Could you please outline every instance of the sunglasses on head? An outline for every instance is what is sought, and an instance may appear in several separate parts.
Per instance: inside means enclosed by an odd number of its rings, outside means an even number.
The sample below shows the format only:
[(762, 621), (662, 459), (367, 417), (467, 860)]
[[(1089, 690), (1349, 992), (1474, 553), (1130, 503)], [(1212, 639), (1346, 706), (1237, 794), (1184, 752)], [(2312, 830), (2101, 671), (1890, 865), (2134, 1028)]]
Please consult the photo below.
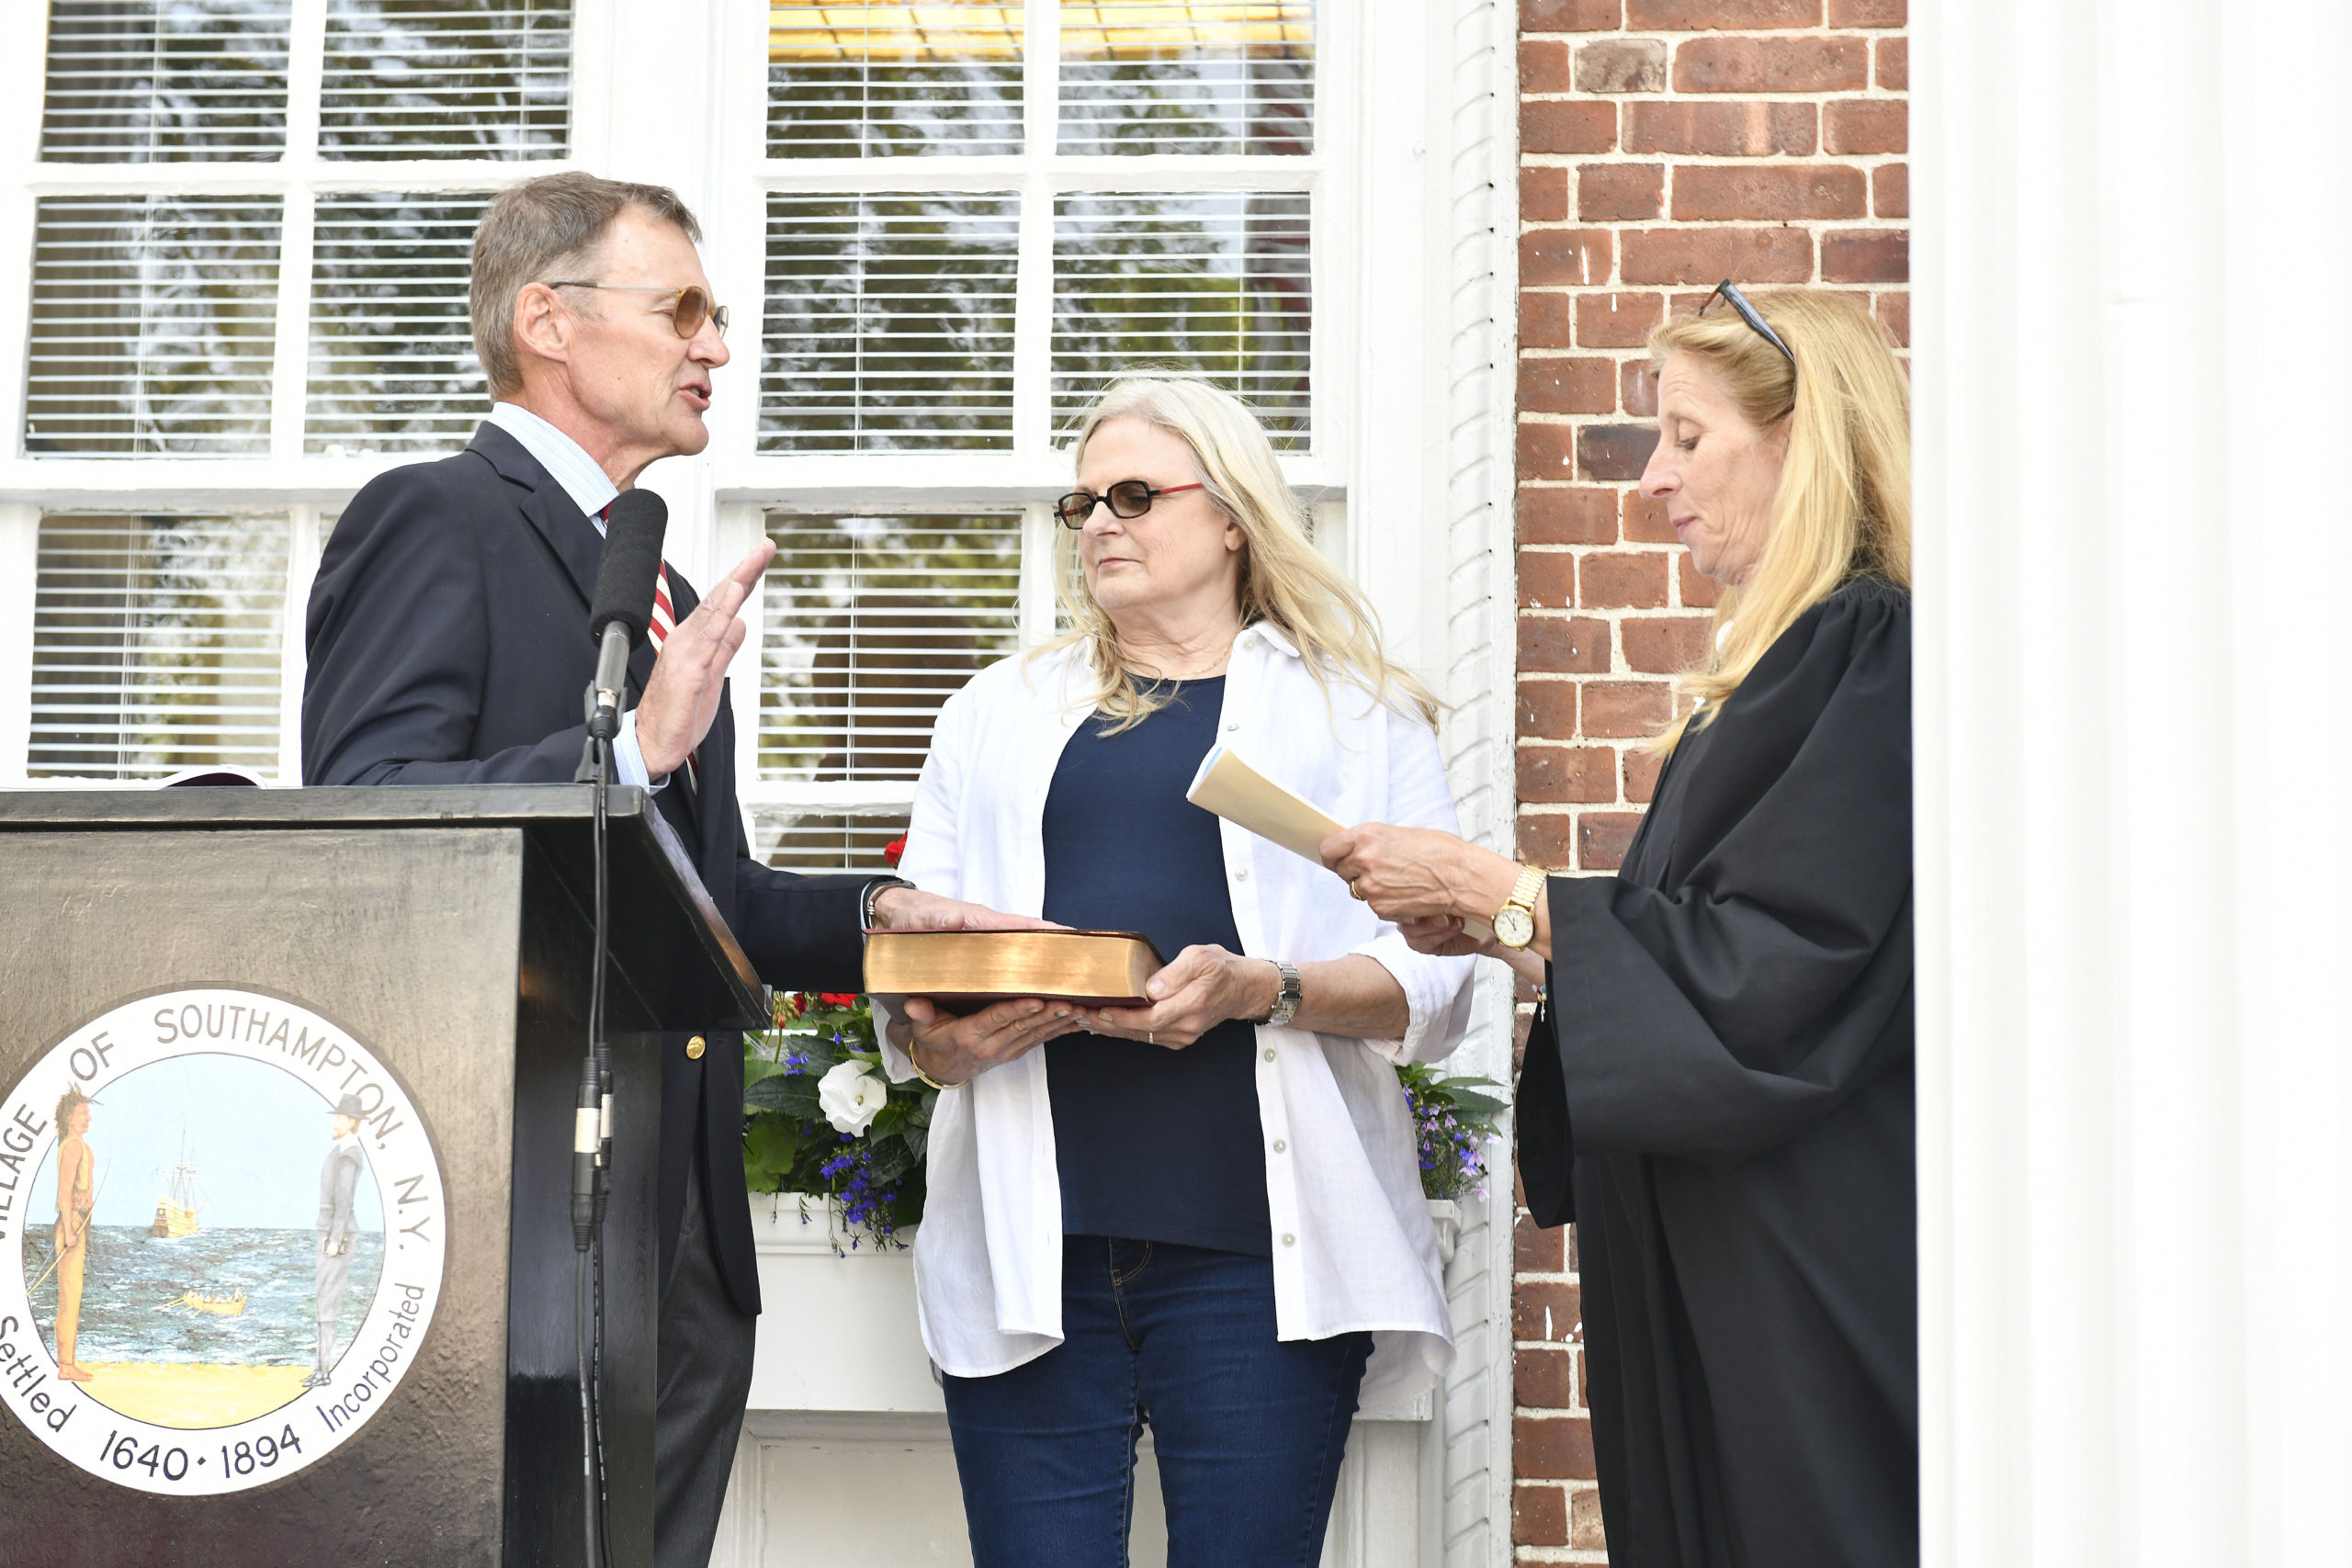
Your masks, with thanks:
[(681, 338), (694, 338), (707, 318), (723, 340), (729, 325), (729, 308), (713, 304), (707, 292), (697, 285), (673, 290), (657, 285), (624, 286), (584, 280), (548, 280), (548, 288), (582, 288), (613, 291), (645, 292), (670, 296), (677, 301), (672, 322)]
[(1055, 503), (1055, 515), (1064, 526), (1073, 530), (1082, 529), (1098, 503), (1107, 503), (1115, 518), (1129, 519), (1138, 518), (1150, 509), (1153, 500), (1160, 496), (1205, 488), (1201, 482), (1156, 489), (1142, 479), (1127, 479), (1111, 485), (1101, 496), (1080, 489), (1061, 496)]
[(1795, 363), (1792, 351), (1747, 299), (1730, 279), (1720, 282), (1696, 313), (1704, 318), (1719, 298), (1728, 303), (1744, 321), (1788, 358), (1792, 367)]

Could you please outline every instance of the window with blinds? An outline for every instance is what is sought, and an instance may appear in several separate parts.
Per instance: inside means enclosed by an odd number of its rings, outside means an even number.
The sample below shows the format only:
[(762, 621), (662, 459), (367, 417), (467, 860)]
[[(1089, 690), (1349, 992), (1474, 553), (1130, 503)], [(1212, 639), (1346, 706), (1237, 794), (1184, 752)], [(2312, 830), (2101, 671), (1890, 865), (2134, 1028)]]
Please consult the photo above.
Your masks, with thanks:
[(1014, 197), (843, 197), (771, 195), (762, 372), (761, 448), (773, 451), (999, 449), (1012, 446), (1018, 214)]
[(764, 581), (759, 767), (763, 779), (820, 782), (912, 780), (921, 769), (939, 705), (977, 671), (1019, 646), (1020, 515), (966, 514), (925, 516), (770, 516), (767, 529), (779, 552)]
[(780, 5), (770, 7), (767, 151), (771, 158), (861, 158), (929, 154), (1001, 154), (1020, 152), (1023, 139), (1023, 6), (952, 0), (916, 6), (854, 1), (850, 4)]
[(906, 811), (887, 809), (870, 813), (772, 813), (763, 815), (753, 831), (754, 853), (771, 866), (803, 874), (856, 872), (883, 874), (888, 867), (885, 848), (908, 831), (910, 817)]
[(327, 456), (453, 449), (463, 446), (490, 403), (487, 384), (473, 349), (468, 296), (471, 239), (490, 199), (486, 195), (416, 197), (391, 192), (319, 198), (315, 218), (304, 450)]
[(191, 767), (237, 766), (271, 775), (277, 770), (288, 528), (284, 516), (51, 514), (40, 522), (34, 608), (31, 734), (27, 759), (30, 776), (128, 780), (161, 778)]
[(1221, 153), (1294, 156), (1313, 151), (1314, 6), (1310, 0), (1121, 0), (1107, 5), (1066, 2), (1060, 6), (1058, 141), (1063, 152), (1097, 154)]
[[(1216, 378), (1257, 407), (1289, 451), (1311, 449), (1312, 193), (1267, 189), (1266, 173), (1315, 153), (1315, 0), (1066, 0), (1057, 7), (1057, 58), (1026, 59), (1027, 7), (970, 0), (919, 5), (848, 1), (770, 6), (765, 317), (759, 421), (761, 450), (775, 452), (1016, 449), (1064, 434), (1108, 381), (1135, 369)], [(1029, 223), (1050, 223), (1050, 320), (1020, 321), (1020, 231)], [(1129, 153), (1200, 159), (1178, 194), (1136, 194), (1136, 181), (1095, 161)], [(956, 160), (975, 152), (1019, 156), (1015, 193), (974, 196)], [(1051, 389), (1031, 406), (1038, 428), (1017, 429), (1014, 367), (1024, 334)], [(1022, 140), (1022, 105), (1041, 96), (1055, 106), (1056, 137), (1038, 148)], [(894, 159), (887, 174), (854, 175), (882, 155)], [(843, 179), (872, 180), (868, 192), (844, 191)]]
[[(305, 44), (296, 38), (294, 0), (50, 0), (39, 155), (45, 164), (138, 164), (141, 190), (121, 195), (41, 195), (35, 203), (22, 448), (27, 457), (344, 457), (460, 448), (488, 401), (472, 350), (467, 298), (470, 240), (488, 194), (365, 189), (368, 160), (499, 163), (569, 155), (573, 0), (321, 0)], [(280, 321), (282, 229), (290, 220), (309, 240), (308, 314)], [(269, 173), (240, 171), (231, 195), (198, 163), (266, 162)], [(289, 83), (317, 81), (316, 114), (293, 112)], [(336, 190), (310, 196), (317, 159), (343, 169)], [(300, 366), (306, 382), (288, 399), (275, 380), (283, 365)], [(282, 352), (281, 333), (306, 332), (300, 353)]]
[(345, 159), (463, 156), (504, 159), (562, 157), (569, 147), (571, 0), (329, 0), (318, 135), (321, 156)]
[(40, 197), (36, 210), (24, 443), (28, 455), (217, 457), (268, 451), (282, 203), (278, 197), (180, 196), (62, 196)]
[(70, 163), (272, 160), (285, 150), (291, 0), (49, 0), (46, 93), (42, 109), (40, 155), (46, 161)]
[(1310, 218), (1308, 198), (1296, 195), (1195, 195), (1069, 196), (1057, 202), (1054, 242), (1055, 310), (1051, 348), (1054, 418), (1057, 429), (1072, 428), (1107, 381), (1134, 366), (1174, 367), (1218, 380), (1259, 411), (1279, 449), (1303, 450), (1310, 445), (1309, 354), (1311, 333)]

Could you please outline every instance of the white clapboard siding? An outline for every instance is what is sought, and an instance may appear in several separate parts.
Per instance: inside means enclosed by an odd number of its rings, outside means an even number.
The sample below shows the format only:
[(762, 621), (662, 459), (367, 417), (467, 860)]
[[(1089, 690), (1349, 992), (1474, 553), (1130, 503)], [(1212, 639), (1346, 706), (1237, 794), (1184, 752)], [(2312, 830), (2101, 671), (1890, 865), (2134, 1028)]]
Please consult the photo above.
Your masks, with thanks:
[(1102, 4), (1071, 2), (1060, 6), (1057, 147), (1069, 154), (1306, 154), (1314, 149), (1315, 11), (1314, 0), (1118, 0)]
[(1007, 450), (1012, 446), (1016, 273), (1019, 249), (1019, 202), (1012, 195), (871, 197), (775, 194), (768, 198), (759, 445), (763, 452)]
[(40, 155), (48, 162), (90, 163), (268, 160), (281, 155), (286, 139), (290, 0), (50, 0)]
[(468, 301), (470, 242), (489, 197), (480, 195), (418, 196), (379, 192), (319, 197), (314, 225), (304, 451), (329, 456), (460, 450), (489, 407), (488, 389), (473, 349)]
[(155, 515), (54, 513), (42, 518), (38, 535), (28, 776), (150, 780), (193, 767), (235, 766), (274, 775), (279, 761), (282, 642), (288, 551), (288, 523), (284, 515)]
[(937, 708), (981, 667), (1017, 649), (1019, 639), (1021, 517), (985, 515), (854, 517), (772, 516), (767, 526), (779, 552), (763, 582), (759, 775), (766, 781), (912, 781), (928, 751)]
[(28, 456), (240, 456), (267, 451), (282, 206), (277, 197), (43, 196), (36, 208), (24, 444)]
[(970, 3), (915, 6), (878, 0), (775, 6), (770, 11), (766, 148), (768, 157), (781, 159), (1013, 154), (1023, 151), (1023, 8), (1020, 4)]
[(320, 156), (332, 159), (448, 157), (521, 159), (564, 157), (571, 142), (571, 0), (443, 0), (425, 6), (404, 0), (328, 0), (318, 134)]
[(1303, 452), (1310, 447), (1309, 358), (1312, 316), (1311, 199), (1302, 193), (1073, 195), (1057, 198), (1054, 226), (1054, 316), (1050, 352), (1054, 426), (1069, 430), (1109, 380), (1135, 365), (1149, 365), (1212, 378), (1236, 391), (1261, 414), (1278, 448)]

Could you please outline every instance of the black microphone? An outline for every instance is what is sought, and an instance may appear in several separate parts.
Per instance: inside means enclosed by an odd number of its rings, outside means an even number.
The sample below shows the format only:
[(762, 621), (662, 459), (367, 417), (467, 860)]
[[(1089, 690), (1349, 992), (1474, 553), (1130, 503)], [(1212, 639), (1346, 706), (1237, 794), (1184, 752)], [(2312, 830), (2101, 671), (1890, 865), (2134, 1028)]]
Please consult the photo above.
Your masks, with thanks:
[(631, 490), (619, 494), (607, 513), (606, 536), (591, 610), (590, 633), (600, 643), (589, 728), (595, 739), (609, 740), (619, 731), (619, 704), (630, 652), (649, 634), (667, 519), (667, 505), (661, 496), (646, 490)]

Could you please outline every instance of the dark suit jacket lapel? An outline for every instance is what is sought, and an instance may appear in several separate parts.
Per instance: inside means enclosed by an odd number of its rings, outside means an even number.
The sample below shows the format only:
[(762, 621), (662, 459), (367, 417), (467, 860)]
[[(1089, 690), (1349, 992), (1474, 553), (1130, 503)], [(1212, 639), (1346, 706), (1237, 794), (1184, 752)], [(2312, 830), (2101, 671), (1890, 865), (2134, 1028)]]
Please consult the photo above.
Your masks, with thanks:
[(502, 476), (524, 490), (518, 504), (526, 519), (563, 565), (579, 595), (583, 615), (593, 601), (594, 581), (601, 560), (602, 539), (594, 525), (588, 520), (570, 496), (516, 439), (497, 425), (485, 423), (480, 425), (469, 449), (486, 458)]

